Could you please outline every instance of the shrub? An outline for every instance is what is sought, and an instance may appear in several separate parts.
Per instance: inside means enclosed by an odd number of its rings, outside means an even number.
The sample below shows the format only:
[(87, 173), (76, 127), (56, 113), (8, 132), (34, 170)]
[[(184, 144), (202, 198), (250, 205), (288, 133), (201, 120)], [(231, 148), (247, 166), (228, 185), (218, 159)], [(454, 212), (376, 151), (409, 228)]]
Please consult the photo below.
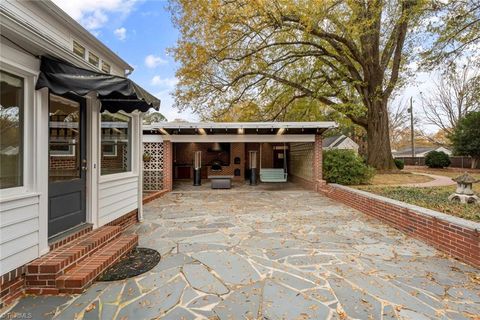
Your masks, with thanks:
[(425, 163), (428, 167), (433, 168), (441, 168), (448, 167), (451, 163), (449, 157), (445, 152), (441, 151), (431, 151), (426, 155), (425, 159)]
[(323, 152), (323, 176), (326, 181), (330, 183), (336, 183), (346, 185), (355, 185), (368, 183), (373, 176), (375, 172), (373, 168), (366, 165), (363, 160), (358, 154), (351, 150), (328, 150)]
[(397, 169), (402, 170), (404, 169), (404, 161), (399, 159), (394, 159), (395, 164), (397, 168)]

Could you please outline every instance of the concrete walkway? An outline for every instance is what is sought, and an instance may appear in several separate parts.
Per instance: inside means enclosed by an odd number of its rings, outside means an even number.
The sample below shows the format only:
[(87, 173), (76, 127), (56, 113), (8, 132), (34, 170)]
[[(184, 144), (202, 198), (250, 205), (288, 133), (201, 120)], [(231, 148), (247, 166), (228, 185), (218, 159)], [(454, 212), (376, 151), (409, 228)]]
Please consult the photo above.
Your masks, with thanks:
[(433, 179), (433, 180), (427, 182), (419, 183), (403, 184), (397, 186), (414, 187), (440, 187), (453, 185), (457, 184), (450, 178), (445, 176), (429, 174), (426, 173), (412, 172), (412, 174), (421, 175), (429, 177)]
[(58, 297), (25, 297), (11, 311), (31, 314), (34, 319), (256, 319), (470, 319), (480, 313), (479, 270), (443, 256), (431, 247), (411, 238), (356, 211), (309, 191), (236, 191), (224, 192), (183, 192), (171, 193), (145, 206), (145, 221), (129, 230), (140, 235), (140, 245), (157, 249), (162, 255), (162, 260), (154, 269), (143, 275), (123, 281), (97, 283), (82, 295)]

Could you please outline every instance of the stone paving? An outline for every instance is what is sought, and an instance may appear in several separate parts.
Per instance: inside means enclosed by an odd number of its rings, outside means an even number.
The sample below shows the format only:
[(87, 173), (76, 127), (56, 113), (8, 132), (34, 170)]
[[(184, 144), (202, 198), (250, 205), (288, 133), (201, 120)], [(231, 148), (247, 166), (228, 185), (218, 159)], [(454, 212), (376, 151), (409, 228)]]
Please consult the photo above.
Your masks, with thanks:
[(173, 192), (144, 206), (144, 222), (128, 230), (140, 234), (140, 245), (158, 250), (162, 256), (161, 262), (149, 272), (128, 280), (112, 282), (97, 282), (82, 295), (58, 297), (25, 297), (10, 311), (32, 314), (34, 319), (223, 319), (449, 319), (477, 319), (480, 314), (480, 281), (479, 270), (443, 256), (436, 250), (354, 210), (309, 191), (229, 191)]
[(413, 174), (426, 176), (432, 178), (432, 180), (427, 182), (417, 183), (400, 184), (399, 186), (410, 187), (418, 187), (422, 188), (435, 187), (441, 187), (445, 186), (456, 185), (456, 182), (454, 181), (449, 177), (440, 175), (436, 175), (418, 172), (412, 172)]

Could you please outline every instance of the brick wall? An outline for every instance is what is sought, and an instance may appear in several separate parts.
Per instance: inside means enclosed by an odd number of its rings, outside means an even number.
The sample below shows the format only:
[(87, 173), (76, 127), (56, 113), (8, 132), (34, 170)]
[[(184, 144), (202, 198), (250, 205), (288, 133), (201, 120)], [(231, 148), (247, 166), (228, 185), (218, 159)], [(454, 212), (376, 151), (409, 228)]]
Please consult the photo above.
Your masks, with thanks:
[(322, 136), (320, 135), (315, 135), (315, 140), (313, 148), (313, 178), (315, 190), (317, 191), (326, 183), (323, 179), (322, 171), (323, 166), (322, 161), (323, 161), (322, 154), (323, 150), (322, 149)]
[(51, 170), (52, 169), (71, 169), (75, 170), (77, 168), (77, 164), (76, 157), (64, 156), (51, 156), (49, 160), (50, 161), (49, 165)]
[(303, 188), (311, 190), (315, 190), (315, 185), (313, 181), (302, 178), (293, 174), (289, 173), (288, 180), (289, 178), (289, 181), (302, 187)]
[(24, 290), (25, 286), (25, 276), (24, 278), (25, 270), (25, 266), (21, 266), (1, 276), (0, 277), (0, 309), (7, 305), (11, 304), (14, 301), (23, 295)]
[(128, 147), (126, 144), (118, 143), (116, 146), (116, 155), (108, 155), (102, 154), (101, 159), (101, 166), (102, 170), (118, 172), (124, 172), (129, 170), (128, 165)]
[[(26, 269), (26, 265), (23, 265), (7, 273), (0, 276), (0, 309), (12, 303), (19, 298), (24, 295), (26, 286), (25, 275)], [(119, 226), (122, 228), (122, 232), (130, 226), (138, 222), (137, 214), (138, 210), (134, 210), (118, 218), (107, 224), (113, 226)], [(72, 241), (85, 234), (85, 231), (91, 231), (91, 227), (77, 232), (69, 237), (69, 241)], [(53, 250), (69, 242), (59, 241), (56, 243), (51, 245), (50, 250)]]
[(415, 238), (417, 238), (458, 259), (473, 266), (480, 267), (480, 223), (469, 221), (431, 210), (350, 188), (333, 184), (325, 184), (320, 186), (320, 191), (327, 196), (374, 217), (391, 226)]
[[(212, 143), (172, 143), (164, 141), (164, 174), (163, 181), (164, 189), (171, 190), (171, 183), (174, 176), (175, 178), (175, 165), (182, 166), (191, 167), (193, 163), (194, 151), (202, 151), (202, 178), (205, 179), (209, 176), (220, 175), (232, 175), (236, 181), (244, 181), (249, 162), (248, 151), (257, 151), (257, 171), (260, 167), (260, 143), (231, 143), (230, 149), (230, 153), (224, 153), (220, 154), (213, 152), (208, 152), (208, 149), (212, 148)], [(299, 184), (306, 188), (313, 189), (319, 189), (315, 186), (325, 183), (322, 179), (322, 140), (320, 135), (316, 135), (316, 143), (307, 143), (289, 144), (289, 149), (295, 145), (295, 150), (289, 150), (287, 156), (291, 181)], [(261, 161), (262, 168), (273, 168), (274, 146), (283, 146), (283, 143), (271, 144), (273, 143), (261, 143), (262, 148)], [(212, 171), (208, 164), (219, 157), (222, 162), (229, 163), (229, 166), (223, 166), (221, 171)], [(233, 162), (236, 157), (240, 158), (240, 163), (236, 164)], [(236, 169), (241, 173), (237, 176), (233, 176)], [(175, 158), (171, 160), (167, 159), (168, 155)], [(190, 176), (193, 177), (193, 169), (191, 169)], [(173, 166), (171, 166), (173, 160)]]
[[(222, 166), (222, 169), (219, 171), (212, 171), (210, 166), (207, 169), (207, 176), (220, 176), (225, 175), (230, 176), (234, 176), (233, 180), (239, 181), (243, 181), (245, 174), (244, 170), (245, 168), (245, 147), (244, 143), (230, 143), (230, 157), (228, 166)], [(240, 163), (236, 164), (234, 163), (234, 159), (238, 157), (240, 159)], [(235, 170), (239, 170), (239, 175), (235, 176), (234, 175)]]
[(132, 225), (136, 224), (138, 221), (138, 210), (136, 209), (112, 221), (105, 225), (112, 226), (119, 226), (122, 228), (122, 232), (126, 229)]
[[(262, 147), (261, 164), (262, 168), (273, 168), (273, 148), (276, 144), (266, 143), (262, 143)], [(257, 156), (260, 156), (259, 152)]]
[[(175, 155), (174, 164), (189, 165), (187, 166), (193, 165), (194, 151), (202, 151), (202, 178), (206, 179), (209, 176), (214, 176), (225, 175), (234, 176), (234, 180), (240, 181), (244, 181), (246, 161), (245, 160), (245, 143), (230, 143), (230, 152), (224, 152), (220, 153), (207, 151), (213, 147), (213, 143), (177, 143), (174, 145), (175, 151)], [(212, 171), (209, 164), (217, 159), (230, 165), (224, 165), (220, 171)], [(240, 159), (240, 163), (236, 164), (234, 160), (238, 157)], [(239, 170), (239, 175), (235, 176), (234, 175), (235, 170)]]
[(171, 142), (169, 141), (164, 141), (163, 144), (164, 159), (163, 170), (163, 187), (165, 190), (172, 191), (173, 189), (173, 146)]
[[(261, 143), (262, 146), (261, 163), (262, 168), (273, 168), (273, 150), (274, 146), (283, 146), (283, 144)], [(257, 161), (256, 165), (257, 169), (257, 175), (259, 175), (260, 161), (260, 143), (245, 143), (245, 170), (248, 170), (249, 162), (249, 151), (257, 151)]]

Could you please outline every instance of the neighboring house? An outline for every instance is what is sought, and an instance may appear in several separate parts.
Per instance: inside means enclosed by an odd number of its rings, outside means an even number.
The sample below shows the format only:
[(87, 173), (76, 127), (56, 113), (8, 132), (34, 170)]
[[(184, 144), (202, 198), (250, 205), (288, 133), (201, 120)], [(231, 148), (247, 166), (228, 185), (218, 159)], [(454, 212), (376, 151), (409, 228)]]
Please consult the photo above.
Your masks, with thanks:
[[(429, 152), (434, 151), (440, 151), (445, 153), (449, 156), (452, 156), (452, 151), (444, 147), (439, 147), (433, 146), (435, 147), (416, 147), (415, 150), (415, 157), (421, 158), (426, 156)], [(412, 157), (412, 149), (410, 148), (407, 148), (396, 151), (393, 151), (392, 154), (394, 158), (397, 158)]]
[[(0, 286), (0, 307), (21, 293), (25, 284), (29, 293), (56, 293), (60, 284), (56, 278), (38, 281), (26, 271), (25, 265), (61, 244), (58, 240), (80, 235), (105, 225), (123, 225), (128, 221), (136, 221), (142, 217), (142, 136), (141, 123), (142, 113), (153, 107), (158, 109), (160, 101), (125, 77), (133, 68), (50, 1), (23, 1), (3, 0), (0, 4), (0, 94), (1, 101), (0, 114)], [(94, 241), (88, 250), (104, 244)], [(91, 279), (74, 290), (80, 291)], [(42, 272), (41, 268), (32, 268), (33, 272)], [(123, 235), (116, 235), (121, 241)]]
[(324, 138), (323, 141), (322, 146), (323, 144), (323, 149), (327, 150), (334, 149), (347, 149), (352, 150), (358, 153), (359, 147), (359, 145), (354, 141), (350, 138), (342, 134), (343, 135), (337, 135)]

